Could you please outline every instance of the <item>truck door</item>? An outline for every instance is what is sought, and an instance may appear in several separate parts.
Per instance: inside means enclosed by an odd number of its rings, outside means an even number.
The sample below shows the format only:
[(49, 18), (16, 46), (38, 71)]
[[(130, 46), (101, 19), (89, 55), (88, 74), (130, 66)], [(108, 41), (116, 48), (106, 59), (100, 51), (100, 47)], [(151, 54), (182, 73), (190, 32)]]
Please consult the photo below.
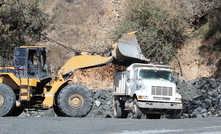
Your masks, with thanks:
[(129, 94), (131, 97), (136, 90), (136, 83), (137, 79), (138, 75), (137, 77), (138, 73), (138, 70), (136, 70), (133, 72), (127, 71), (127, 82), (126, 86), (127, 90), (126, 89), (128, 95)]

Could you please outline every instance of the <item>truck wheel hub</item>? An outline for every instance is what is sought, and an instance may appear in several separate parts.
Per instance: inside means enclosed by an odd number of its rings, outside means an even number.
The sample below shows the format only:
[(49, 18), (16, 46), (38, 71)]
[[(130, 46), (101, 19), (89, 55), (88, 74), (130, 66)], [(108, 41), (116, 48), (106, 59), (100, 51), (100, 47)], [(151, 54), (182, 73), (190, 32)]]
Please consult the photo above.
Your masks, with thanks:
[(81, 107), (84, 103), (84, 101), (83, 97), (79, 94), (73, 94), (69, 97), (68, 102), (69, 104), (72, 108), (77, 109)]
[(2, 107), (4, 103), (4, 98), (0, 93), (0, 107)]

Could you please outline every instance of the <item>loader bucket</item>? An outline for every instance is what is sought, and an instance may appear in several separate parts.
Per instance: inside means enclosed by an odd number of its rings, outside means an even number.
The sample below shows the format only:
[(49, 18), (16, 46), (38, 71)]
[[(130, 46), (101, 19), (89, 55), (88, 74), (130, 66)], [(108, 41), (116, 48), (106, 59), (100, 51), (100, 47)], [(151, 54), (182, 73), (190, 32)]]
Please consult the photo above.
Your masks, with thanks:
[(119, 43), (114, 44), (113, 47), (114, 48), (112, 52), (112, 57), (114, 57), (114, 60), (115, 64), (126, 65), (126, 66), (131, 64), (134, 63), (142, 63), (149, 62), (150, 60), (145, 58), (145, 57), (142, 53), (135, 34), (137, 32), (131, 32), (127, 34), (126, 34), (120, 39)]

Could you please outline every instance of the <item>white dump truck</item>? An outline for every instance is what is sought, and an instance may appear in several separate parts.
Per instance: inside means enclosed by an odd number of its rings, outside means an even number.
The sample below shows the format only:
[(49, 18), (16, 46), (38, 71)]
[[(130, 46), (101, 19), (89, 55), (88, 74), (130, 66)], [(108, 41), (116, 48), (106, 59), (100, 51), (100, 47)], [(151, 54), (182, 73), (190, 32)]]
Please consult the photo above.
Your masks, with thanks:
[(138, 63), (134, 63), (127, 67), (125, 71), (117, 71), (115, 74), (113, 97), (114, 111), (114, 118), (126, 118), (131, 111), (133, 118), (141, 118), (143, 114), (148, 118), (160, 118), (162, 114), (167, 115), (174, 118), (180, 115), (182, 108), (182, 98), (180, 94), (176, 92), (176, 86), (173, 79), (173, 73), (169, 66)]

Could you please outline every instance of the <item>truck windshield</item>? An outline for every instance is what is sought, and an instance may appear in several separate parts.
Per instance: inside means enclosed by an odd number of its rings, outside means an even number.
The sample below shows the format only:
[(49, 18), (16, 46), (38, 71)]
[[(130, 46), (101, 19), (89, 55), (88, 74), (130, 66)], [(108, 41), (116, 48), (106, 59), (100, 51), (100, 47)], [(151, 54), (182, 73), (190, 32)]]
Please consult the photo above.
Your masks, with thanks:
[(172, 82), (173, 80), (172, 72), (163, 70), (155, 70), (141, 69), (139, 72), (139, 77), (140, 77), (144, 79), (156, 79), (163, 80), (167, 80)]

